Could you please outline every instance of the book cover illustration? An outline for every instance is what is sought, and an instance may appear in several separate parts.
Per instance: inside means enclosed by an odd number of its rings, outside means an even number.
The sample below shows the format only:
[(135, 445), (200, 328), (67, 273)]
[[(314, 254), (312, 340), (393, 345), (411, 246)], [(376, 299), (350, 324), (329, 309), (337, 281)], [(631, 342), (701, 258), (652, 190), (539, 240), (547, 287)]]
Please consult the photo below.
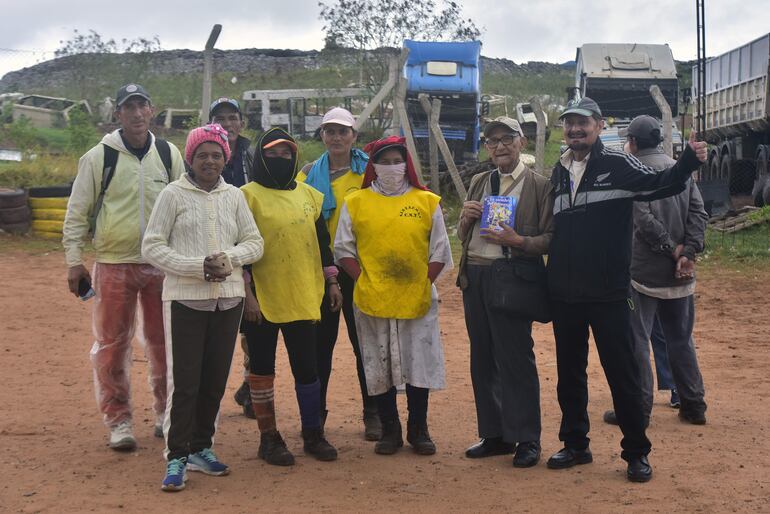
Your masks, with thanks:
[(501, 222), (513, 228), (517, 201), (515, 198), (506, 196), (489, 196), (484, 199), (480, 228), (495, 230), (502, 230)]

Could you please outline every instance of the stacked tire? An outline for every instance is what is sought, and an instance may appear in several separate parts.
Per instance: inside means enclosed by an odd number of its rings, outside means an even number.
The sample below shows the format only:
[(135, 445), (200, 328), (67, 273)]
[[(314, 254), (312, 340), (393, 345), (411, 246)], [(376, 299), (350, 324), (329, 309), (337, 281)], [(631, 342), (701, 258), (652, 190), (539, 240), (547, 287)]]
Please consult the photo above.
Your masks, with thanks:
[(28, 205), (28, 194), (25, 189), (0, 188), (0, 230), (8, 233), (21, 234), (27, 233), (30, 228), (30, 209)]
[(71, 186), (64, 186), (42, 187), (30, 188), (29, 193), (29, 202), (31, 207), (32, 219), (31, 226), (35, 235), (46, 238), (51, 239), (61, 240), (63, 225), (67, 207), (69, 196), (71, 192)]

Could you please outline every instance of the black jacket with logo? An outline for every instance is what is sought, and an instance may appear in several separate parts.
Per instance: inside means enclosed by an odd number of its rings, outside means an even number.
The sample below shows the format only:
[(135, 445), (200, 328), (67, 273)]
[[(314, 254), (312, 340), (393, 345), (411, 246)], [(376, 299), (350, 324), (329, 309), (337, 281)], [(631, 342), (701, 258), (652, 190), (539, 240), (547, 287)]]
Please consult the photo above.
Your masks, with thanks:
[(700, 164), (693, 150), (688, 145), (676, 165), (659, 172), (644, 165), (636, 158), (623, 152), (606, 148), (598, 139), (592, 148), (583, 177), (578, 185), (574, 202), (570, 198), (570, 172), (559, 161), (554, 168), (551, 179), (554, 189), (554, 234), (550, 248), (548, 262), (548, 280), (551, 296), (554, 300), (571, 303), (616, 301), (629, 297), (633, 220), (633, 201), (638, 200), (654, 200), (674, 195), (684, 190), (687, 179)]

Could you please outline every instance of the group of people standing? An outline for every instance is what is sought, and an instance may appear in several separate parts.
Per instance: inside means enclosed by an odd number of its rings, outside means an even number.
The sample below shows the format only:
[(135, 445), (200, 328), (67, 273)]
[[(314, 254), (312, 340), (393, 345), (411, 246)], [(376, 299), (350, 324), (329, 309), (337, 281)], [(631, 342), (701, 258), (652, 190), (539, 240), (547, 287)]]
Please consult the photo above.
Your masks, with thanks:
[[(115, 114), (121, 125), (81, 158), (68, 207), (63, 236), (71, 292), (82, 297), (84, 288), (95, 291), (92, 359), (97, 400), (115, 450), (135, 449), (130, 400), (129, 369), (137, 299), (155, 403), (155, 436), (166, 438), (164, 491), (183, 490), (188, 470), (223, 476), (230, 472), (211, 449), (238, 333), (243, 333), (244, 383), (235, 398), (260, 428), (259, 457), (272, 465), (291, 466), (295, 459), (278, 430), (274, 390), (278, 333), (282, 333), (295, 385), (304, 452), (323, 462), (337, 459), (337, 449), (326, 439), (327, 393), (341, 311), (355, 355), (365, 435), (379, 455), (395, 454), (404, 442), (396, 398), (399, 387), (405, 390), (408, 409), (406, 439), (416, 453), (427, 456), (437, 452), (427, 422), (429, 391), (445, 388), (444, 354), (439, 331), (436, 279), (454, 265), (439, 197), (420, 183), (403, 137), (387, 137), (356, 150), (355, 118), (345, 109), (335, 108), (324, 115), (319, 134), (327, 149), (319, 159), (299, 170), (298, 144), (284, 129), (269, 129), (253, 145), (239, 133), (244, 125), (238, 101), (221, 97), (211, 105), (208, 124), (189, 131), (183, 155), (171, 144), (156, 138), (149, 130), (153, 109), (149, 93), (136, 83), (118, 89)], [(505, 117), (494, 120), (483, 131), (495, 170), (474, 176), (457, 226), (462, 252), (457, 281), (462, 290), (471, 351), (471, 369), (480, 441), (465, 452), (469, 459), (514, 453), (513, 466), (531, 467), (540, 460), (540, 392), (531, 333), (532, 321), (553, 319), (557, 350), (563, 449), (547, 461), (551, 469), (589, 463), (586, 364), (590, 325), (614, 399), (612, 416), (624, 432), (622, 444), (630, 481), (647, 481), (651, 476), (646, 435), (652, 391), (648, 339), (656, 312), (663, 326), (684, 420), (705, 423), (702, 385), (692, 342), (692, 285), (694, 257), (701, 248), (689, 217), (674, 230), (637, 229), (640, 239), (673, 256), (676, 280), (634, 277), (634, 297), (629, 297), (633, 203), (698, 191), (686, 181), (705, 156), (705, 144), (691, 141), (679, 161), (658, 172), (625, 154), (605, 149), (597, 138), (603, 123), (598, 105), (584, 97), (562, 113), (568, 147), (550, 180), (525, 167), (519, 156), (527, 141), (517, 121)], [(490, 196), (511, 196), (518, 202), (513, 226), (480, 229), (484, 199)], [(92, 238), (96, 257), (91, 276), (80, 255), (87, 238)], [(529, 296), (504, 294), (506, 285), (523, 279)], [(631, 331), (634, 304), (644, 313)], [(644, 137), (628, 135), (643, 150)], [(545, 312), (533, 313), (533, 304), (541, 303)], [(677, 203), (697, 207), (695, 199)]]

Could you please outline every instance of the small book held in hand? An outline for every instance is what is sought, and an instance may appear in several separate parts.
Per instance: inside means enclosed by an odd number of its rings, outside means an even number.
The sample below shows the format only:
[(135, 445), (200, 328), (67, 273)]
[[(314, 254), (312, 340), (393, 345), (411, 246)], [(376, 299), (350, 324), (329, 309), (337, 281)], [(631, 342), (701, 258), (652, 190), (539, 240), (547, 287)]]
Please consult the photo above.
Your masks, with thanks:
[(489, 196), (484, 199), (480, 228), (495, 230), (502, 230), (501, 223), (513, 227), (517, 202), (516, 198), (507, 196)]

